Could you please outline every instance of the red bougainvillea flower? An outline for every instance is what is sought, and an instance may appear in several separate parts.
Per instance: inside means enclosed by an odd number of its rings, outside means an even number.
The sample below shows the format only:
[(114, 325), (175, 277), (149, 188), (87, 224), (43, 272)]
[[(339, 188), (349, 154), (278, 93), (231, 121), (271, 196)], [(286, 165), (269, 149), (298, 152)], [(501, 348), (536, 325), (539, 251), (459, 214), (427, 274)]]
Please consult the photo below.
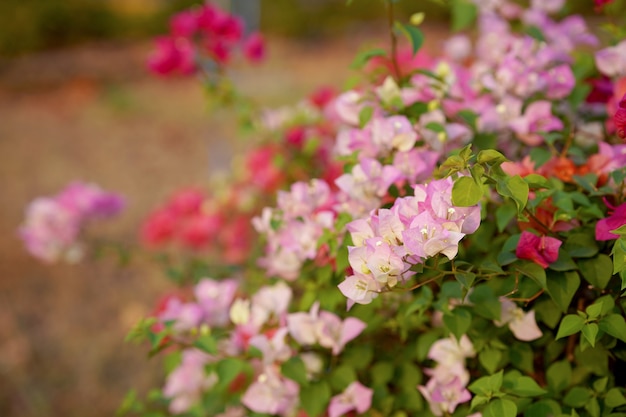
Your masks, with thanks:
[(193, 73), (196, 69), (195, 56), (195, 52), (191, 43), (186, 38), (180, 38), (160, 37), (155, 40), (156, 46), (156, 50), (150, 58), (148, 62), (148, 68), (154, 73), (158, 75), (169, 75), (173, 74), (186, 75)]
[(253, 33), (246, 39), (243, 45), (243, 51), (244, 55), (250, 62), (255, 63), (261, 62), (265, 57), (265, 43), (263, 38), (261, 34), (257, 33)]
[(626, 224), (626, 203), (623, 203), (614, 210), (613, 214), (599, 221), (596, 225), (595, 236), (596, 234), (596, 239), (601, 241), (617, 239), (620, 236), (610, 232), (612, 230), (614, 230)]
[(604, 6), (613, 2), (613, 0), (594, 0), (595, 8), (596, 12), (597, 12), (601, 11)]
[(617, 110), (614, 116), (614, 122), (616, 130), (617, 135), (622, 139), (626, 139), (626, 93), (624, 95), (617, 105)]
[(558, 257), (558, 250), (562, 243), (561, 241), (555, 238), (544, 236), (538, 236), (530, 232), (523, 231), (516, 249), (516, 256), (520, 259), (525, 259), (533, 261), (545, 269), (552, 263), (556, 261)]

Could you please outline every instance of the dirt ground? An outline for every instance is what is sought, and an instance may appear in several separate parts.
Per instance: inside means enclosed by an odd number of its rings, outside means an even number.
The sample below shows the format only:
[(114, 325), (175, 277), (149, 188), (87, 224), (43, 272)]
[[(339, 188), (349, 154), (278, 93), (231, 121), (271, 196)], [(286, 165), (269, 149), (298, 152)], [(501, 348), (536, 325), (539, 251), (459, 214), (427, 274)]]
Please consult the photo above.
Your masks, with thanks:
[[(208, 113), (200, 84), (194, 79), (161, 80), (144, 72), (144, 61), (150, 50), (149, 43), (89, 45), (73, 49), (42, 53), (10, 61), (0, 61), (0, 278), (0, 417), (96, 417), (113, 415), (125, 393), (133, 387), (142, 392), (163, 383), (158, 360), (147, 359), (145, 347), (126, 344), (123, 340), (130, 327), (151, 309), (157, 297), (171, 287), (158, 269), (139, 262), (120, 269), (113, 260), (89, 261), (76, 265), (46, 265), (28, 256), (15, 234), (28, 202), (37, 196), (55, 194), (72, 179), (91, 181), (128, 196), (128, 208), (120, 219), (98, 228), (100, 235), (127, 242), (135, 241), (137, 227), (144, 215), (173, 191), (184, 186), (205, 184), (211, 172), (228, 169), (236, 134), (234, 119), (226, 112)], [(244, 92), (271, 106), (290, 104), (323, 83), (340, 87), (350, 74), (348, 67), (359, 46), (372, 40), (378, 28), (352, 28), (332, 42), (295, 42), (270, 38), (268, 63), (258, 68), (239, 68), (233, 74)]]

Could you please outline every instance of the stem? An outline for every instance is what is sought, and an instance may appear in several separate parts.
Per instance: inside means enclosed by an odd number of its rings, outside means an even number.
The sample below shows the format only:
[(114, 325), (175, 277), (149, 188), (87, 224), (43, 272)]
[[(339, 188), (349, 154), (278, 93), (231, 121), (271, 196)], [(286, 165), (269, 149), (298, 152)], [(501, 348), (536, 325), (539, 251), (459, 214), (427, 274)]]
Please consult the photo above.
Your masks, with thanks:
[(510, 298), (510, 300), (515, 301), (523, 302), (527, 305), (536, 299), (544, 293), (544, 289), (539, 290), (537, 293), (530, 297), (524, 298)]
[(574, 131), (572, 131), (568, 136), (565, 143), (560, 155), (562, 157), (566, 157), (568, 150), (572, 143), (574, 135)]
[(435, 277), (428, 279), (425, 281), (418, 283), (413, 286), (406, 289), (407, 291), (411, 291), (421, 287), (425, 285), (435, 281), (443, 277), (445, 274), (441, 273), (443, 274), (436, 275)]
[(394, 20), (393, 1), (389, 0), (387, 1), (388, 7), (387, 6), (388, 27), (390, 35), (391, 47), (391, 61), (395, 75), (395, 81), (399, 84), (402, 77), (399, 66), (397, 60), (397, 38), (395, 34), (394, 27)]

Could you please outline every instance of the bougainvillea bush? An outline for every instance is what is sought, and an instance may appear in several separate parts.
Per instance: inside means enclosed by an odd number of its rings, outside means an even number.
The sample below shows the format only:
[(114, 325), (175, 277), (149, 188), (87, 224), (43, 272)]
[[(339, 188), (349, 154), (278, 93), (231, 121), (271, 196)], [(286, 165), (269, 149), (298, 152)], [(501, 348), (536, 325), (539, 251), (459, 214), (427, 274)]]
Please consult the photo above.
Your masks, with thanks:
[[(258, 111), (227, 82), (230, 52), (239, 49), (255, 63), (264, 57), (262, 36), (244, 36), (243, 22), (208, 3), (173, 16), (170, 36), (160, 39), (149, 67), (163, 77), (198, 73), (221, 104), (247, 108), (246, 126), (254, 128), (249, 150), (229, 180), (205, 189), (183, 189), (149, 215), (140, 232), (142, 243), (163, 256), (166, 273), (182, 286), (158, 302), (153, 315), (137, 325), (128, 338), (150, 345), (150, 355), (163, 355), (166, 371), (163, 386), (144, 396), (131, 392), (120, 409), (120, 414), (150, 416), (355, 416), (626, 416), (626, 292), (626, 42), (620, 25), (600, 23), (603, 15), (616, 19), (611, 1), (596, 1), (592, 27), (580, 16), (569, 14), (564, 0), (534, 1), (525, 6), (504, 0), (452, 1), (452, 21), (456, 33), (445, 41), (424, 39), (419, 12), (407, 22), (394, 22), (393, 1), (383, 2), (390, 24), (390, 45), (360, 52), (352, 63), (361, 80), (343, 92), (321, 89), (292, 107)], [(56, 257), (32, 244), (33, 236), (53, 237), (57, 230), (69, 251), (79, 227), (65, 228), (66, 219), (40, 200), (30, 210), (22, 233), (32, 254), (52, 260)], [(439, 42), (441, 55), (429, 56), (420, 49), (424, 42)], [(102, 202), (104, 213), (117, 211), (118, 201)]]

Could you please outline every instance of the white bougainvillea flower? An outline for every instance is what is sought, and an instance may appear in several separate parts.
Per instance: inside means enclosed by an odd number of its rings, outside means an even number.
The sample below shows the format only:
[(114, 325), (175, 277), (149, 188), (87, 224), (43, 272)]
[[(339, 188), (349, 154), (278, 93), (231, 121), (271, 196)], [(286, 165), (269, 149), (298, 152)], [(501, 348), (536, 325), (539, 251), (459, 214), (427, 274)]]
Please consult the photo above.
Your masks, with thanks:
[(502, 307), (500, 320), (493, 321), (496, 325), (501, 327), (507, 325), (516, 338), (523, 341), (530, 341), (538, 339), (542, 336), (542, 332), (537, 325), (535, 318), (535, 314), (534, 310), (526, 312), (520, 308), (512, 301), (506, 298), (501, 298), (501, 305)]

